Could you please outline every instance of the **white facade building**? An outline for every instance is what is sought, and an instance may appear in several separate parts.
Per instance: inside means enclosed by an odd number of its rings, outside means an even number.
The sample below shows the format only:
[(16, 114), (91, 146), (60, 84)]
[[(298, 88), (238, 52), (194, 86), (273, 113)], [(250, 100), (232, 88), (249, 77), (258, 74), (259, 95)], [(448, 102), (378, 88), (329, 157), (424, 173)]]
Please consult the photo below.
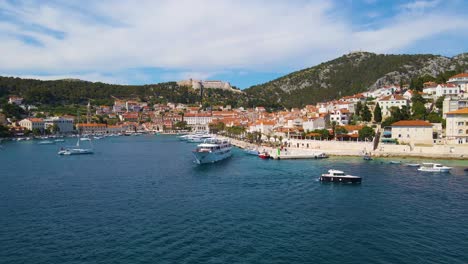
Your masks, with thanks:
[(391, 107), (397, 107), (400, 109), (404, 106), (408, 106), (409, 104), (407, 99), (400, 95), (392, 95), (388, 96), (385, 96), (378, 99), (377, 98), (377, 103), (378, 103), (381, 109), (382, 115), (383, 118), (387, 117), (391, 115), (390, 111)]
[(446, 137), (449, 143), (463, 144), (468, 144), (468, 108), (464, 108), (457, 110), (453, 111), (446, 114)]
[(337, 110), (334, 110), (330, 112), (330, 122), (331, 122), (335, 121), (337, 124), (342, 126), (345, 125), (349, 124), (350, 117), (350, 113), (349, 110), (345, 109), (341, 109)]
[(392, 130), (391, 132), (392, 138), (398, 140), (399, 143), (418, 144), (433, 144), (433, 130), (432, 125), (428, 122), (421, 120), (403, 120), (392, 124)]
[(45, 128), (44, 121), (42, 118), (27, 118), (20, 121), (19, 122), (20, 126), (32, 131), (34, 129), (39, 129), (40, 131), (44, 131)]
[(70, 133), (74, 131), (73, 125), (74, 121), (72, 118), (55, 117), (51, 117), (44, 120), (44, 127), (46, 130), (49, 126), (56, 125), (58, 126), (60, 134), (61, 133)]

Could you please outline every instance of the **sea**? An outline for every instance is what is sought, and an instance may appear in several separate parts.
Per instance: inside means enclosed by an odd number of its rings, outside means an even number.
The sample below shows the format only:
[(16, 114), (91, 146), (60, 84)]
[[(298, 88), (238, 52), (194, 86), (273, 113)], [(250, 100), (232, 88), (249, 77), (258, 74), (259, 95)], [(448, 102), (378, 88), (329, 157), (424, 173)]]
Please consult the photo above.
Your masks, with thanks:
[[(196, 145), (179, 141), (176, 136), (156, 135), (110, 137), (94, 141), (95, 154), (79, 156), (58, 156), (57, 151), (63, 145), (75, 144), (75, 138), (53, 145), (39, 145), (37, 141), (3, 142), (0, 149), (0, 263), (46, 263), (50, 264), (93, 263), (292, 263), (427, 263), (468, 264), (468, 172), (463, 171), (468, 165), (468, 161), (438, 161), (455, 168), (449, 173), (424, 173), (404, 164), (431, 160), (397, 159), (375, 159), (367, 162), (358, 157), (335, 157), (319, 160), (263, 160), (235, 148), (231, 158), (215, 164), (197, 165), (193, 162), (192, 151)], [(318, 176), (331, 168), (362, 177), (362, 185), (321, 183)], [(391, 165), (390, 161), (402, 161)]]

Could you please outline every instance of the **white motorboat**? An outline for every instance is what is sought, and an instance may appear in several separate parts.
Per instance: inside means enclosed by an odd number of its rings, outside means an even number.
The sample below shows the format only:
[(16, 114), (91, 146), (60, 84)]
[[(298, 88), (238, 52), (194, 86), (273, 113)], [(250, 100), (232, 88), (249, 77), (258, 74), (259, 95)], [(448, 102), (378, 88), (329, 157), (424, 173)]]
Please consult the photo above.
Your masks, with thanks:
[(39, 142), (38, 143), (38, 144), (43, 145), (48, 145), (55, 144), (55, 142), (50, 140), (43, 140)]
[(259, 149), (252, 149), (254, 148), (250, 149), (248, 148), (244, 150), (245, 153), (251, 155), (257, 156), (261, 153), (257, 150)]
[(229, 158), (232, 154), (231, 150), (232, 146), (230, 142), (226, 140), (216, 139), (206, 139), (203, 143), (198, 145), (196, 149), (193, 152), (194, 157), (197, 164), (213, 163), (219, 161)]
[(360, 176), (346, 175), (343, 171), (330, 169), (327, 174), (322, 174), (320, 178), (320, 181), (325, 182), (344, 183), (361, 183), (361, 178)]
[(452, 168), (453, 167), (448, 167), (441, 164), (435, 163), (422, 163), (420, 167), (419, 166), (418, 171), (429, 172), (449, 172)]
[(209, 139), (213, 139), (213, 136), (211, 135), (205, 134), (203, 135), (193, 135), (192, 137), (188, 137), (187, 142), (192, 143), (199, 143), (204, 142), (204, 141)]

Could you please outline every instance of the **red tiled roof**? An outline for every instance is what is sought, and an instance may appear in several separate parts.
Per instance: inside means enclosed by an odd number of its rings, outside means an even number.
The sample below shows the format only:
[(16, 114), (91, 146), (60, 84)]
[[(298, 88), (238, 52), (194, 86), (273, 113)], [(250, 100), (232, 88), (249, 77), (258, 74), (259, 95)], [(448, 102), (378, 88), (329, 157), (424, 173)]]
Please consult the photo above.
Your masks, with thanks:
[(468, 114), (468, 108), (464, 108), (456, 110), (446, 113), (447, 114)]
[(468, 73), (462, 73), (455, 75), (449, 78), (450, 79), (455, 78), (459, 78), (468, 77)]
[(432, 127), (432, 123), (431, 125), (429, 122), (421, 120), (403, 120), (396, 122), (391, 125), (392, 127), (395, 126), (405, 126), (403, 127), (410, 126), (429, 127)]

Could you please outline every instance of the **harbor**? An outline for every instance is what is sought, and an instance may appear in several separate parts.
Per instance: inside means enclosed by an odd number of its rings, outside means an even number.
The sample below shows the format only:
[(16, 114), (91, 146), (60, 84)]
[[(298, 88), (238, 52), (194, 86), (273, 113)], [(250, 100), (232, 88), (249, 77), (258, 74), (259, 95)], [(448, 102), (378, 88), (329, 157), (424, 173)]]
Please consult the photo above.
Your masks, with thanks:
[[(0, 155), (0, 192), (4, 198), (0, 202), (0, 223), (3, 228), (0, 246), (0, 257), (6, 263), (69, 263), (84, 262), (123, 263), (136, 254), (142, 260), (167, 259), (166, 263), (177, 263), (182, 259), (192, 259), (194, 263), (273, 263), (276, 255), (286, 258), (288, 263), (343, 263), (344, 259), (352, 263), (371, 262), (375, 259), (390, 263), (416, 263), (424, 258), (439, 263), (461, 263), (454, 260), (467, 259), (467, 240), (460, 228), (465, 224), (468, 176), (462, 167), (464, 160), (439, 160), (440, 163), (454, 168), (448, 173), (422, 172), (405, 164), (390, 164), (391, 159), (379, 158), (369, 162), (357, 156), (334, 156), (320, 160), (264, 160), (246, 153), (240, 148), (232, 148), (232, 157), (216, 163), (200, 166), (195, 163), (192, 153), (197, 144), (181, 142), (176, 136), (162, 135), (133, 136), (107, 137), (94, 142), (94, 154), (63, 157), (55, 153), (61, 144), (74, 144), (77, 138), (65, 138), (65, 142), (54, 145), (39, 145), (32, 141), (4, 142)], [(349, 184), (321, 182), (320, 177), (331, 169), (362, 177), (362, 184)], [(365, 259), (360, 255), (342, 253), (363, 247), (368, 248)], [(332, 247), (322, 241), (333, 241), (341, 247)], [(360, 232), (352, 231), (348, 226), (359, 226)], [(423, 160), (407, 160), (407, 162), (422, 164)], [(272, 256), (266, 258), (263, 252), (271, 252)], [(402, 252), (402, 254), (389, 254), (381, 252)], [(67, 254), (57, 254), (66, 248)], [(126, 249), (116, 251), (120, 246)]]

